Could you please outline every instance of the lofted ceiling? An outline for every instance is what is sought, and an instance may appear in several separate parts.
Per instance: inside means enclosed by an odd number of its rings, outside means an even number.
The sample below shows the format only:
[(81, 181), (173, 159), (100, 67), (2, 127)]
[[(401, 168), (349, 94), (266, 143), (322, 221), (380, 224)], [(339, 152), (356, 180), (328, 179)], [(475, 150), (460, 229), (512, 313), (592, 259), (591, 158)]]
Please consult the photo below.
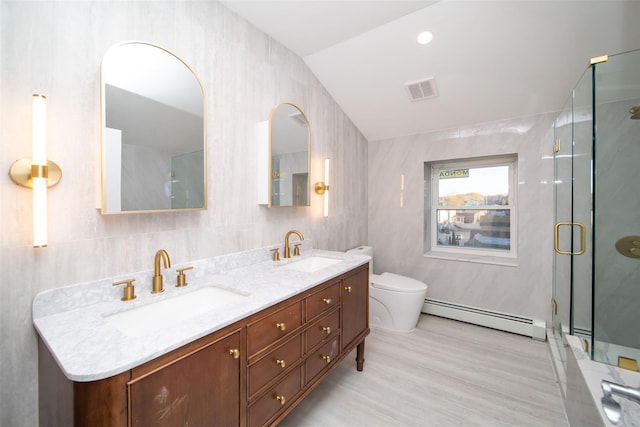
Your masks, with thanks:
[[(640, 1), (524, 0), (443, 0), (439, 1), (297, 0), (227, 0), (223, 4), (299, 55), (368, 140), (372, 141), (560, 110), (566, 102), (572, 89), (586, 69), (591, 58), (640, 48)], [(405, 84), (426, 78), (434, 78), (437, 96), (418, 101), (409, 99)], [(421, 31), (431, 31), (435, 37), (429, 45), (419, 45), (415, 38)]]

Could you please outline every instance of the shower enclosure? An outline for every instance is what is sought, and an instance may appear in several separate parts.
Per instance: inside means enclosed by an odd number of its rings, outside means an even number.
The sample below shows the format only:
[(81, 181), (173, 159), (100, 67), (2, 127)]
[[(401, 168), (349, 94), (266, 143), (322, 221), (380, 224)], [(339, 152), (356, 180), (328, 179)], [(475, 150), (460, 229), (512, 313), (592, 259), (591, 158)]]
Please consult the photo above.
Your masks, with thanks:
[(565, 334), (581, 337), (593, 360), (637, 370), (637, 362), (640, 358), (640, 251), (640, 50), (605, 57), (595, 58), (571, 93), (570, 97), (554, 124), (555, 139), (554, 152), (554, 198), (555, 240), (553, 302), (553, 334), (561, 359), (565, 362)]

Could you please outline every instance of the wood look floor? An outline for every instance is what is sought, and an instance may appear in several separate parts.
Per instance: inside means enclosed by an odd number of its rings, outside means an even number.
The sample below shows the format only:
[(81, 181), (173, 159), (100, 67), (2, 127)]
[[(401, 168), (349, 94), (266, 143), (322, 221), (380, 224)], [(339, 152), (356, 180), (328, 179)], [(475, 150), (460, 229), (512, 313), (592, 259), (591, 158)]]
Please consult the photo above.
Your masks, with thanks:
[(364, 372), (356, 372), (354, 351), (295, 409), (280, 423), (278, 427), (337, 427), (448, 426), (514, 426), (535, 427), (568, 426), (564, 411), (547, 344), (526, 337), (423, 314), (416, 331), (406, 334), (374, 329), (366, 340)]

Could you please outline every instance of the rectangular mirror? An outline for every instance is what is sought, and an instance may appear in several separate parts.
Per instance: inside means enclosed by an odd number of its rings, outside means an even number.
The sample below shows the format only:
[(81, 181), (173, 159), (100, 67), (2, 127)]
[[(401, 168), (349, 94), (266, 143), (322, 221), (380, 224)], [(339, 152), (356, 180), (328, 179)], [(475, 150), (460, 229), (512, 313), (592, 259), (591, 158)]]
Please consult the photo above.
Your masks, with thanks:
[(171, 211), (206, 209), (206, 149), (205, 94), (201, 83), (191, 68), (173, 53), (152, 44), (140, 42), (125, 42), (110, 48), (102, 60), (102, 162), (102, 191), (101, 214)]

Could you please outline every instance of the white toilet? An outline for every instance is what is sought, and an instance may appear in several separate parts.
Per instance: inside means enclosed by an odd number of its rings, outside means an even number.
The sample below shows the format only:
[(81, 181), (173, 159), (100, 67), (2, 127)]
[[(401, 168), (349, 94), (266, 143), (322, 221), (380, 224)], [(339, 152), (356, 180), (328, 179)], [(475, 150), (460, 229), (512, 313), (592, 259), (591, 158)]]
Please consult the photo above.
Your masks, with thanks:
[(427, 291), (427, 285), (417, 280), (396, 274), (385, 272), (380, 275), (373, 274), (373, 246), (362, 246), (346, 251), (350, 253), (356, 253), (371, 256), (369, 269), (370, 273), (369, 300), (369, 317), (370, 325), (390, 330), (402, 332), (412, 332), (416, 327)]

